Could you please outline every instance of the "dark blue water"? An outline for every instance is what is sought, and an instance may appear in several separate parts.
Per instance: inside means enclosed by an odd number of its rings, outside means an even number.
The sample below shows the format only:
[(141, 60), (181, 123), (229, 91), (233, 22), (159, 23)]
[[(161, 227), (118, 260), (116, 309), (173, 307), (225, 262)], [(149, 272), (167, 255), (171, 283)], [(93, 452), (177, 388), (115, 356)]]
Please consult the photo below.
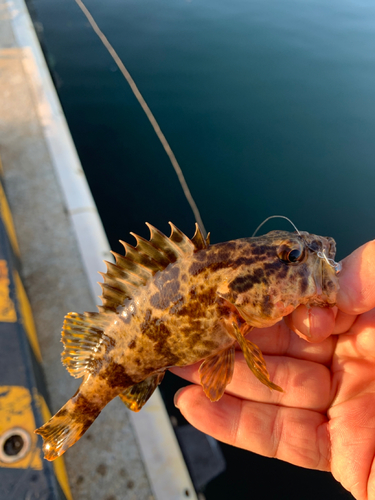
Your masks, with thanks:
[[(163, 130), (180, 164), (213, 242), (251, 235), (257, 225), (270, 214), (283, 214), (293, 219), (299, 229), (332, 236), (337, 240), (339, 259), (375, 235), (375, 3), (371, 0), (268, 0), (120, 0), (87, 0), (87, 6), (129, 70)], [(192, 236), (194, 219), (167, 157), (132, 92), (73, 0), (33, 0), (32, 5), (44, 27), (43, 41), (71, 131), (112, 247), (119, 251), (118, 238), (124, 239), (130, 230), (147, 236), (143, 223), (147, 220), (167, 233), (167, 220), (171, 221)], [(249, 498), (259, 484), (264, 498), (345, 498), (328, 475), (296, 469), (288, 465), (224, 447), (230, 472), (210, 484), (205, 493), (208, 498)], [(282, 221), (270, 221), (264, 230), (289, 227)]]
[[(176, 154), (214, 242), (251, 234), (260, 221), (272, 214), (281, 213), (291, 217), (299, 228), (336, 237), (341, 257), (374, 235), (375, 209), (375, 4), (371, 1), (283, 1), (217, 0), (213, 1), (157, 0), (90, 1), (87, 5), (134, 78)], [(125, 81), (73, 0), (34, 0), (33, 4), (44, 27), (44, 40), (59, 84), (59, 94), (82, 161), (112, 245), (129, 231), (142, 231), (145, 219), (166, 230), (166, 221), (171, 219), (190, 235), (194, 221), (171, 166), (152, 129)]]

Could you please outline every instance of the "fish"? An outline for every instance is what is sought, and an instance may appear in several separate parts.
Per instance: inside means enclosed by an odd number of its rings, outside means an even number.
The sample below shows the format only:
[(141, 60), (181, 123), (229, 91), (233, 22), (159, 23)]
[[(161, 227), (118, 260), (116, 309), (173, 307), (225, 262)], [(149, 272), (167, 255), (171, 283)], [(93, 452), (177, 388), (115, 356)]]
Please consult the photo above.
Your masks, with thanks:
[(118, 396), (130, 410), (137, 412), (141, 409), (161, 382), (167, 369), (174, 366), (185, 366), (200, 362), (200, 381), (205, 394), (213, 403), (221, 398), (233, 375), (235, 347), (238, 343), (249, 368), (260, 381), (272, 390), (283, 391), (270, 379), (261, 350), (244, 336), (253, 328), (264, 328), (274, 325), (300, 305), (334, 307), (339, 288), (338, 267), (334, 261), (336, 244), (333, 238), (314, 235), (304, 231), (291, 232), (276, 230), (261, 236), (240, 239), (210, 245), (209, 234), (205, 239), (197, 223), (191, 239), (170, 222), (171, 236), (167, 236), (146, 222), (150, 232), (149, 241), (131, 232), (136, 240), (136, 247), (121, 241), (125, 249), (124, 255), (112, 252), (116, 263), (106, 262), (107, 271), (103, 274), (101, 304), (98, 312), (70, 313), (65, 316), (62, 331), (62, 361), (71, 376), (84, 379), (74, 396), (46, 423), (35, 432), (43, 437), (43, 449), (46, 460), (54, 460), (80, 439), (108, 403)]

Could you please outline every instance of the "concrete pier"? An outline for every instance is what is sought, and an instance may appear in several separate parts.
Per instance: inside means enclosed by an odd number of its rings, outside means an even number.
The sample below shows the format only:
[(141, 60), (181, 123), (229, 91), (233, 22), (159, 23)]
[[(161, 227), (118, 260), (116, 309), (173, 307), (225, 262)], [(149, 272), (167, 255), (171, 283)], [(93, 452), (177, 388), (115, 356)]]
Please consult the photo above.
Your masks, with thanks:
[[(60, 332), (64, 315), (70, 311), (95, 311), (100, 288), (96, 283), (100, 278), (96, 271), (105, 270), (102, 259), (110, 259), (108, 244), (53, 85), (23, 0), (0, 0), (0, 155), (3, 165), (5, 187), (13, 217), (20, 247), (23, 281), (31, 304), (40, 344), (52, 412), (57, 411), (76, 391), (80, 382), (71, 378), (60, 362), (61, 345)], [(73, 499), (78, 500), (100, 499), (105, 500), (176, 500), (186, 498), (195, 499), (195, 493), (158, 392), (138, 415), (130, 413), (118, 398), (109, 404), (83, 438), (64, 455)]]

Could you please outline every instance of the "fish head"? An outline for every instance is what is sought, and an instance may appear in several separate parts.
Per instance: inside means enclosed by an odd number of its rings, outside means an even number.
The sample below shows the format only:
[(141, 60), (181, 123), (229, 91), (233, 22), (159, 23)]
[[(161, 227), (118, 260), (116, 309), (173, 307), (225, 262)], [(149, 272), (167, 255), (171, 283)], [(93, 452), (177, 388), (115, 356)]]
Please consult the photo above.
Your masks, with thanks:
[[(305, 232), (293, 233), (282, 231), (273, 231), (263, 236), (243, 240), (242, 257), (237, 260), (243, 263), (237, 267), (233, 266), (231, 273), (218, 291), (219, 295), (231, 303), (247, 323), (256, 327), (264, 327), (271, 326), (302, 304), (309, 306), (331, 307), (335, 305), (337, 294), (339, 289), (338, 274), (341, 266), (334, 261), (336, 246), (333, 238), (314, 235)], [(242, 258), (246, 253), (247, 259)]]

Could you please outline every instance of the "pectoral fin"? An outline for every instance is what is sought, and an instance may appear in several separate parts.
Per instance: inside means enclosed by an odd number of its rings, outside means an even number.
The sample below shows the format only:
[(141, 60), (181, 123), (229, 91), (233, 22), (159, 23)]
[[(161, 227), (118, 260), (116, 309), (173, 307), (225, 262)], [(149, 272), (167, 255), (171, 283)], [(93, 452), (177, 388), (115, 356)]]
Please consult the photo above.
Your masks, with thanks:
[(80, 314), (72, 312), (65, 316), (62, 333), (62, 341), (64, 345), (64, 350), (62, 354), (62, 362), (73, 377), (78, 378), (90, 373), (95, 365), (95, 361), (103, 357), (107, 351), (115, 345), (115, 340), (105, 334), (106, 329), (116, 317), (113, 313), (88, 313)]
[(141, 409), (151, 396), (164, 377), (165, 372), (161, 372), (153, 375), (147, 378), (141, 382), (132, 386), (128, 388), (119, 395), (120, 398), (129, 409), (135, 412), (141, 411)]
[(244, 338), (236, 324), (232, 323), (234, 329), (234, 333), (244, 355), (246, 362), (250, 369), (253, 373), (258, 379), (258, 380), (271, 389), (283, 392), (281, 388), (275, 384), (271, 382), (262, 353), (258, 347), (254, 344), (248, 340)]
[(206, 358), (199, 368), (200, 378), (201, 384), (206, 395), (211, 401), (218, 401), (222, 396), (226, 387), (230, 382), (232, 378), (234, 367), (234, 355), (235, 353), (234, 346), (231, 347), (223, 351), (216, 355)]

